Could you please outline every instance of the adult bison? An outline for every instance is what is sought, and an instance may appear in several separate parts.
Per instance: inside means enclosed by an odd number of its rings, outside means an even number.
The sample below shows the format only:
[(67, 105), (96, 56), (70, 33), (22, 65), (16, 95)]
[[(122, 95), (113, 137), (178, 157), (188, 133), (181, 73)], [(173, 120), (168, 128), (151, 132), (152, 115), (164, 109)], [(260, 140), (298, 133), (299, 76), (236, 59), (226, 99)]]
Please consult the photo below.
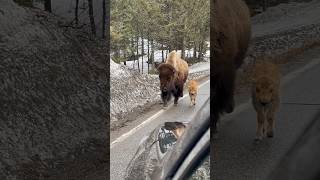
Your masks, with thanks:
[(170, 101), (172, 94), (174, 97), (174, 104), (177, 105), (178, 103), (178, 99), (183, 96), (183, 88), (188, 76), (188, 66), (187, 62), (183, 60), (177, 55), (176, 51), (172, 51), (170, 54), (169, 52), (166, 62), (159, 65), (158, 68), (160, 82), (161, 96), (164, 106), (165, 107), (167, 106), (167, 102)]
[(211, 105), (212, 109), (211, 118), (213, 132), (216, 133), (216, 124), (219, 118), (222, 113), (229, 113), (233, 111), (234, 107), (234, 91), (236, 72), (243, 62), (249, 44), (251, 32), (250, 17), (248, 8), (242, 0), (213, 0), (213, 9), (211, 12), (211, 18), (213, 22), (211, 25), (211, 31), (210, 35), (212, 44), (211, 49), (212, 54), (211, 59), (212, 70), (211, 77)]

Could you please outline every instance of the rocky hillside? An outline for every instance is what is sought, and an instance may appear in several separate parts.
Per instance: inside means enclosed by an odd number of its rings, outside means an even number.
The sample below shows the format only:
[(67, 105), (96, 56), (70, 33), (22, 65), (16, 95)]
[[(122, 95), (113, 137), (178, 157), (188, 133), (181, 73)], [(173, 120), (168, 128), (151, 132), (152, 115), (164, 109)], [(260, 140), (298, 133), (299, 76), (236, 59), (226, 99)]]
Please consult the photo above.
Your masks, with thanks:
[(37, 179), (43, 177), (50, 179), (64, 179), (69, 176), (78, 179), (84, 179), (89, 175), (87, 169), (103, 169), (107, 160), (107, 123), (107, 103), (106, 98), (107, 94), (106, 69), (106, 49), (102, 42), (90, 38), (86, 31), (66, 28), (63, 19), (39, 10), (20, 7), (11, 0), (0, 0), (0, 9), (0, 109), (0, 179)]
[(274, 57), (280, 56), (290, 51), (301, 50), (306, 49), (316, 43), (320, 43), (320, 1), (316, 0), (309, 2), (299, 3), (293, 2), (286, 4), (281, 4), (274, 7), (268, 8), (266, 12), (257, 15), (252, 18), (252, 38), (250, 48), (245, 63), (242, 67), (242, 69), (246, 69), (248, 65), (252, 64), (256, 60), (263, 58)]

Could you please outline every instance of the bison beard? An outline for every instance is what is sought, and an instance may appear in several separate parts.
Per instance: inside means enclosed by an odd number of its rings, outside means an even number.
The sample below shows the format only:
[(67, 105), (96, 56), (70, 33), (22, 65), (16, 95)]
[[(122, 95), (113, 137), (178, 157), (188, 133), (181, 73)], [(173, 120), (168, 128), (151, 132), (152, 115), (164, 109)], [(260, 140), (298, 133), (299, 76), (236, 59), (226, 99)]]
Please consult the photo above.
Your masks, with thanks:
[(212, 0), (213, 7), (213, 11), (211, 11), (211, 19), (213, 19), (213, 23), (211, 25), (210, 35), (213, 46), (209, 47), (213, 56), (211, 56), (211, 69), (213, 70), (211, 74), (211, 97), (210, 102), (211, 110), (211, 127), (214, 133), (216, 133), (216, 125), (219, 118), (222, 113), (229, 113), (233, 111), (234, 107), (234, 90), (236, 74), (236, 71), (241, 65), (245, 56), (249, 43), (251, 31), (250, 30), (250, 17), (248, 8), (242, 0)]

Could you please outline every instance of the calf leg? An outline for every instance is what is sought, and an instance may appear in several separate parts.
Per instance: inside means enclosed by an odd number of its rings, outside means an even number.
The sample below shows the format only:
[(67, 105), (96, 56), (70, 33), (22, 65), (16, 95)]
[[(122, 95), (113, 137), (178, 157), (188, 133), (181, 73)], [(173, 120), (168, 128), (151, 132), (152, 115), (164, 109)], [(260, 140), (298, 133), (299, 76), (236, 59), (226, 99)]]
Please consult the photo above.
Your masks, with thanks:
[(273, 112), (269, 112), (267, 116), (267, 129), (266, 127), (267, 131), (267, 137), (273, 137), (274, 135), (274, 125), (275, 117)]
[(191, 95), (190, 98), (190, 105), (193, 105), (193, 101)]
[(262, 140), (263, 135), (263, 131), (265, 122), (265, 117), (263, 112), (261, 111), (263, 110), (258, 110), (257, 113), (257, 127), (256, 136), (255, 140)]

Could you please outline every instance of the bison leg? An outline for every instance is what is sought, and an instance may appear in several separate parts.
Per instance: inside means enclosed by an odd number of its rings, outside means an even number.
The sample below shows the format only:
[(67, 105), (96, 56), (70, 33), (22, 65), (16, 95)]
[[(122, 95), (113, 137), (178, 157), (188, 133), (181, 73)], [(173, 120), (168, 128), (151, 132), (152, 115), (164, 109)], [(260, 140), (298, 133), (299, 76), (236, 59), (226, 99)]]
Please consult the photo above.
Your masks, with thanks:
[(184, 83), (181, 83), (179, 88), (180, 92), (180, 97), (183, 97), (183, 93)]
[(174, 100), (174, 105), (177, 105), (178, 103), (178, 101), (179, 97), (175, 97)]
[(211, 116), (210, 115), (211, 119), (211, 124), (212, 122), (211, 126), (213, 131), (213, 134), (216, 134), (218, 132), (217, 129), (217, 124), (219, 117), (219, 112), (218, 112), (214, 110)]
[(167, 107), (167, 98), (166, 97), (162, 97), (163, 105), (165, 107)]
[(169, 106), (167, 105), (167, 101), (165, 100), (164, 100), (163, 105), (165, 107)]
[(161, 96), (163, 103), (164, 108), (165, 107), (169, 106), (167, 104), (169, 100), (170, 102), (171, 97), (171, 93), (166, 92), (165, 94), (164, 91), (161, 95)]
[(178, 84), (176, 87), (177, 92), (177, 96), (182, 97), (183, 97), (183, 84)]

